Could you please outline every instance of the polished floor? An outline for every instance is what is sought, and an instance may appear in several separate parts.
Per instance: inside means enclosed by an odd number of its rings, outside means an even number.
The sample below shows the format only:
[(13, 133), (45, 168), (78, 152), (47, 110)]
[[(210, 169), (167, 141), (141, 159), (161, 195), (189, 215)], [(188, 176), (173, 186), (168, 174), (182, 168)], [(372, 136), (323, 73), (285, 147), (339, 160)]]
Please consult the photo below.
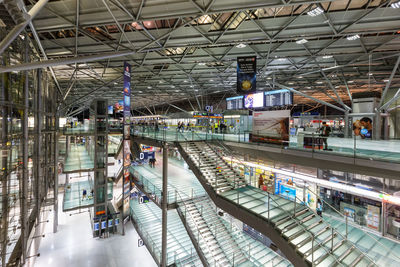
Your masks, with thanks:
[[(155, 262), (145, 246), (138, 247), (138, 241), (139, 237), (131, 222), (126, 223), (126, 235), (111, 235), (107, 239), (93, 238), (90, 223), (90, 218), (87, 209), (81, 213), (76, 212), (68, 213), (59, 212), (59, 223), (58, 232), (54, 234), (52, 231), (52, 218), (49, 218), (50, 222), (46, 225), (45, 235), (39, 248), (40, 257), (37, 258), (34, 267), (41, 267), (55, 266), (60, 267), (69, 267), (73, 266), (80, 267), (94, 267), (120, 267), (156, 267)], [(60, 206), (62, 202), (60, 195), (59, 200)]]
[(67, 173), (74, 172), (78, 172), (84, 170), (90, 170), (94, 168), (94, 164), (93, 161), (89, 155), (84, 145), (71, 145), (69, 152), (68, 150), (68, 155), (65, 160), (64, 169), (63, 171)]

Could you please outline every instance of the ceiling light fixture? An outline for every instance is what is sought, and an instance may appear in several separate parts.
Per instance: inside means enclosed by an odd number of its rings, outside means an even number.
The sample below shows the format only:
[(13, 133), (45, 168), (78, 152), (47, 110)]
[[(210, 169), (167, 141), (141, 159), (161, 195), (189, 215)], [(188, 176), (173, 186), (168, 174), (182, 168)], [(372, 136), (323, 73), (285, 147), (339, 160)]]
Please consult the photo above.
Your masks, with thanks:
[(278, 61), (285, 61), (287, 59), (285, 58), (278, 58)]
[(318, 16), (319, 15), (325, 12), (324, 11), (322, 8), (318, 7), (315, 8), (307, 12), (308, 15), (312, 17)]
[(117, 85), (119, 83), (115, 82), (114, 81), (114, 85)]
[(291, 82), (288, 82), (289, 85), (293, 85), (295, 83)]
[(396, 9), (399, 8), (400, 8), (400, 1), (398, 1), (393, 3), (392, 2), (391, 7)]
[(193, 88), (195, 86), (191, 85), (190, 88)]
[(211, 82), (214, 82), (214, 80), (212, 79), (208, 80)]
[(318, 84), (322, 84), (324, 82), (320, 81), (315, 82)]
[(383, 82), (390, 82), (388, 81), (390, 80), (387, 79), (383, 80)]
[(245, 48), (247, 45), (243, 43), (239, 43), (241, 44), (237, 44), (236, 47), (237, 48)]
[(325, 55), (321, 58), (326, 59), (328, 59), (334, 57), (331, 55)]
[(346, 83), (355, 83), (353, 82), (355, 81), (351, 80)]
[(185, 80), (183, 81), (186, 83), (189, 81)]
[(203, 62), (199, 62), (201, 63), (199, 63), (197, 64), (202, 66), (207, 64)]
[(357, 34), (355, 35), (347, 36), (347, 40), (352, 41), (359, 39), (361, 37)]
[(298, 44), (304, 44), (308, 42), (308, 40), (307, 40), (303, 38), (304, 39), (298, 40), (295, 42)]
[(300, 77), (300, 79), (304, 77), (302, 76), (298, 76), (299, 79)]
[(150, 86), (146, 87), (149, 89), (152, 89), (152, 87)]
[(142, 91), (138, 91), (138, 93), (144, 93)]

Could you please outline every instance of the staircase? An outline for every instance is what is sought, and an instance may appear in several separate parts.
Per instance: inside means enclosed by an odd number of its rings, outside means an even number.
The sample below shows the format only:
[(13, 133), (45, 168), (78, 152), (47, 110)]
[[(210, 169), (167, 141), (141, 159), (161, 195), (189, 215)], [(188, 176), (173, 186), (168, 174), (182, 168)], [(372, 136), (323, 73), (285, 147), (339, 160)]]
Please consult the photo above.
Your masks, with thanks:
[(238, 266), (247, 262), (247, 258), (230, 234), (224, 225), (216, 215), (215, 209), (211, 210), (210, 206), (200, 204), (206, 199), (204, 198), (195, 201), (191, 200), (187, 200), (179, 204), (178, 213), (190, 234), (196, 240), (193, 244), (198, 244), (198, 247), (209, 265), (214, 266)]
[(246, 183), (243, 177), (242, 177), (225, 162), (222, 158), (217, 152), (213, 150), (209, 144), (204, 142), (189, 142), (185, 144), (187, 145), (185, 151), (189, 156), (192, 161), (197, 163), (197, 167), (198, 167), (209, 184), (219, 193), (233, 189), (242, 187), (246, 186)]
[[(312, 210), (296, 201), (286, 199), (279, 195), (273, 195), (253, 187), (247, 186), (245, 180), (223, 160), (222, 156), (206, 142), (186, 142), (176, 144), (181, 154), (217, 206), (225, 206), (229, 204), (232, 209), (230, 213), (238, 214), (239, 219), (266, 235), (275, 243), (285, 247), (283, 253), (293, 256), (302, 258), (307, 265), (320, 266), (375, 266), (374, 262), (345, 237), (335, 230)], [(261, 228), (257, 226), (251, 218), (261, 218), (267, 224)], [(267, 230), (267, 226), (271, 227), (272, 232)], [(198, 216), (195, 209), (193, 216)], [(188, 203), (193, 208), (193, 203)]]
[(200, 253), (206, 258), (209, 265), (230, 266), (279, 266), (286, 267), (291, 265), (288, 261), (261, 243), (244, 234), (242, 230), (231, 224), (217, 214), (216, 207), (208, 197), (204, 197), (193, 200), (188, 200), (180, 202), (178, 206), (178, 213), (190, 233), (190, 235), (196, 239), (194, 244), (198, 243), (201, 251)]

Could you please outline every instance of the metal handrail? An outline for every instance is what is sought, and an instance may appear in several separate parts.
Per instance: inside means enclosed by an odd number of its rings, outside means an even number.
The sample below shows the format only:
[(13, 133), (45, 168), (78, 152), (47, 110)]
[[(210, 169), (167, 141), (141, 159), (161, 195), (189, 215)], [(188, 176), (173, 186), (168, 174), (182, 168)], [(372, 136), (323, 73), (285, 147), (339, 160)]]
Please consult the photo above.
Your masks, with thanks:
[[(187, 214), (186, 210), (188, 209), (185, 203), (180, 195), (178, 191), (176, 191), (177, 195), (180, 199), (181, 201), (179, 202), (178, 209), (181, 209), (180, 206), (182, 203), (185, 208), (185, 216), (183, 216), (185, 219), (185, 221), (187, 221), (186, 212)], [(205, 241), (206, 245), (208, 242), (204, 237), (203, 235), (198, 228), (197, 223), (196, 225), (195, 220), (192, 216), (190, 212), (189, 211), (189, 215), (192, 220), (193, 221), (195, 226), (198, 233), (198, 237), (200, 234), (201, 238)], [(214, 253), (211, 251), (209, 246), (206, 246), (208, 251), (210, 254), (211, 256), (212, 254), (214, 259)], [(200, 245), (200, 240), (197, 240), (198, 245)], [(219, 263), (215, 263), (219, 266), (221, 265)], [(182, 210), (181, 213), (183, 215)], [(197, 210), (197, 207), (196, 208)]]
[[(292, 214), (287, 211), (283, 209), (280, 209), (285, 213), (287, 213), (289, 217), (293, 219), (295, 223), (299, 226), (313, 238), (314, 241), (314, 235), (313, 233), (308, 231), (302, 224), (300, 224), (296, 217), (293, 217)], [(328, 254), (329, 252), (325, 247), (321, 245), (321, 244), (318, 240), (316, 241), (319, 245), (319, 247), (322, 247)], [(274, 199), (269, 196), (269, 200), (270, 200), (274, 201), (279, 209), (279, 205)], [(339, 265), (342, 265), (338, 260), (335, 256), (335, 261), (338, 262)], [(269, 194), (271, 193), (267, 192), (268, 195), (271, 195)], [(314, 252), (315, 251), (312, 251), (312, 255)], [(267, 219), (270, 220), (270, 218)], [(239, 203), (238, 204), (239, 206)]]

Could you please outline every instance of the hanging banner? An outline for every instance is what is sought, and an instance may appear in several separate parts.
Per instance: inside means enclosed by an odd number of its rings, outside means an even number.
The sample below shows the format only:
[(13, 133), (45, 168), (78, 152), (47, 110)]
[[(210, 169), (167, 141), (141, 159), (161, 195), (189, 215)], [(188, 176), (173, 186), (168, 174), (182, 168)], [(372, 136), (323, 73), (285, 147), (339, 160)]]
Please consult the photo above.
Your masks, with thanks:
[(238, 57), (237, 60), (237, 93), (240, 94), (245, 94), (252, 93), (256, 92), (256, 58), (257, 57), (254, 56), (250, 57)]
[(130, 138), (130, 103), (131, 89), (130, 85), (131, 81), (131, 65), (124, 61), (124, 70), (123, 75), (124, 81), (123, 98), (123, 180), (123, 213), (125, 217), (129, 215), (129, 200), (131, 187), (130, 174), (129, 170), (131, 163)]

